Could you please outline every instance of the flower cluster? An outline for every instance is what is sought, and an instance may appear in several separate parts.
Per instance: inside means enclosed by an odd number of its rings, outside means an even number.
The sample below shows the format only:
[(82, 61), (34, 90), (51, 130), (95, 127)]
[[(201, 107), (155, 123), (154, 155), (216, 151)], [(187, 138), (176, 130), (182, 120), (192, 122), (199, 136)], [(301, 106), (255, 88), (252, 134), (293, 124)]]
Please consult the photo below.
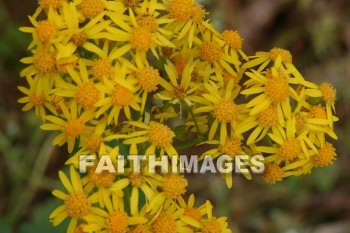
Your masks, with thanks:
[[(28, 66), (19, 74), (27, 79), (28, 87), (18, 87), (24, 95), (18, 102), (25, 104), (23, 111), (34, 109), (36, 114), (43, 122), (41, 129), (59, 132), (52, 143), (61, 146), (66, 144), (71, 156), (66, 164), (70, 169), (70, 178), (60, 171), (60, 178), (68, 193), (55, 189), (52, 194), (64, 202), (49, 217), (55, 226), (70, 217), (70, 222), (67, 232), (108, 232), (115, 233), (132, 232), (136, 233), (203, 232), (230, 232), (226, 217), (217, 218), (212, 215), (212, 206), (209, 201), (196, 207), (193, 193), (185, 202), (187, 182), (185, 177), (176, 173), (149, 173), (146, 164), (141, 163), (141, 173), (134, 172), (132, 162), (125, 164), (125, 174), (95, 173), (92, 167), (85, 175), (77, 172), (79, 155), (110, 155), (115, 163), (119, 154), (167, 155), (176, 156), (184, 149), (202, 146), (209, 149), (200, 158), (209, 155), (214, 159), (221, 155), (264, 155), (266, 168), (263, 177), (267, 183), (273, 184), (288, 176), (296, 176), (308, 173), (315, 167), (331, 165), (336, 155), (334, 146), (326, 138), (338, 139), (333, 130), (336, 94), (335, 89), (328, 83), (316, 84), (305, 80), (292, 63), (292, 55), (286, 49), (274, 48), (267, 52), (258, 52), (253, 56), (247, 56), (242, 50), (243, 39), (237, 31), (229, 30), (218, 32), (206, 17), (207, 13), (203, 6), (191, 0), (39, 0), (39, 7), (33, 16), (29, 16), (32, 26), (19, 28), (23, 32), (31, 34), (33, 39), (28, 49), (33, 54), (20, 61)], [(232, 174), (223, 175), (228, 187), (232, 187)], [(243, 173), (249, 179), (253, 178), (250, 173)]]

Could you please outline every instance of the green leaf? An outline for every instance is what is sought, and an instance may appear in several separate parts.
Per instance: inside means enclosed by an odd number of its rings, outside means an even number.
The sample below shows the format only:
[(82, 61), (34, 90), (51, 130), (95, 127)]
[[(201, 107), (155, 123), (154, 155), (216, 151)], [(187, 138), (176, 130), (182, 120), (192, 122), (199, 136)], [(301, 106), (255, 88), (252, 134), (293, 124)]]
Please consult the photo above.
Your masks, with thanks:
[(189, 135), (189, 131), (187, 129), (185, 125), (181, 125), (176, 127), (175, 126), (174, 132), (176, 136), (176, 140), (177, 139), (181, 141), (185, 141), (187, 140)]

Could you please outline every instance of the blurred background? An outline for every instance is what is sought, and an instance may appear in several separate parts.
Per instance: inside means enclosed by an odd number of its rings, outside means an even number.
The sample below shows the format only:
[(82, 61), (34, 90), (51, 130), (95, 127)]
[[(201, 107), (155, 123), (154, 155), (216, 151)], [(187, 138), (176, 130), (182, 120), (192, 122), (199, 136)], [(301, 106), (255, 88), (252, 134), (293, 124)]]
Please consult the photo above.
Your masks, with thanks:
[[(331, 82), (337, 89), (337, 116), (341, 119), (336, 125), (336, 133), (340, 136), (336, 144), (338, 159), (333, 166), (314, 170), (311, 175), (287, 179), (282, 182), (272, 186), (266, 184), (258, 177), (251, 182), (239, 175), (235, 176), (233, 188), (229, 191), (219, 176), (190, 176), (189, 181), (189, 191), (194, 192), (198, 200), (210, 199), (214, 203), (216, 216), (228, 215), (231, 229), (236, 233), (350, 233), (350, 227), (350, 156), (350, 0), (203, 0), (202, 2), (210, 13), (209, 16), (220, 31), (227, 29), (237, 29), (244, 38), (244, 51), (251, 56), (255, 51), (268, 50), (276, 46), (288, 49), (292, 52), (294, 64), (304, 75), (307, 79), (318, 83), (326, 81)], [(19, 77), (19, 72), (24, 66), (19, 63), (19, 59), (27, 55), (26, 48), (31, 38), (19, 32), (17, 27), (30, 24), (26, 15), (33, 14), (38, 2), (29, 0), (1, 0), (0, 5), (0, 164), (0, 233), (65, 232), (65, 224), (54, 229), (48, 221), (48, 216), (57, 204), (50, 194), (51, 190), (59, 185), (57, 179), (58, 173), (67, 157), (66, 148), (55, 148), (51, 146), (53, 135), (39, 129), (39, 121), (32, 112), (23, 114), (17, 100), (21, 95), (17, 88), (18, 85), (25, 85), (25, 80)]]

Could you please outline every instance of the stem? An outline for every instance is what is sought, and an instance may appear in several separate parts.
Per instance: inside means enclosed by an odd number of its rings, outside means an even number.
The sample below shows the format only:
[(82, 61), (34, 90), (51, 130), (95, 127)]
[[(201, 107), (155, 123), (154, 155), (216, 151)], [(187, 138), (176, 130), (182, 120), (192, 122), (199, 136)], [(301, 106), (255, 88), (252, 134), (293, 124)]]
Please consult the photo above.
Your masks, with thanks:
[(196, 146), (196, 144), (197, 144), (203, 141), (202, 138), (203, 137), (197, 137), (197, 138), (186, 144), (180, 145), (181, 146), (177, 146), (174, 148), (178, 151), (183, 150)]
[(189, 113), (194, 122), (195, 126), (197, 132), (199, 137), (198, 136), (198, 140), (199, 138), (201, 143), (203, 140), (203, 138), (200, 132), (198, 123), (191, 107), (187, 105), (189, 104), (185, 103), (187, 102), (181, 101), (181, 106), (185, 107), (183, 108), (187, 110), (188, 110)]

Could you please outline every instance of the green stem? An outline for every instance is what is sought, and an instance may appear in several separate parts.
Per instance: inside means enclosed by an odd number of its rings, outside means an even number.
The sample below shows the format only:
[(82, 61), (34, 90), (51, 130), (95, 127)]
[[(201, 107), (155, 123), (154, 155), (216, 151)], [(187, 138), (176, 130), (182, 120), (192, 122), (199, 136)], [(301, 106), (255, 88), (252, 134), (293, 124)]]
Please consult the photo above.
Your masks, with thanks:
[(199, 126), (193, 111), (191, 107), (187, 105), (189, 104), (185, 103), (187, 102), (181, 101), (181, 105), (184, 109), (188, 111), (190, 115), (194, 122), (196, 130), (198, 134), (198, 140), (199, 138), (201, 143), (203, 140), (203, 138), (200, 132)]

